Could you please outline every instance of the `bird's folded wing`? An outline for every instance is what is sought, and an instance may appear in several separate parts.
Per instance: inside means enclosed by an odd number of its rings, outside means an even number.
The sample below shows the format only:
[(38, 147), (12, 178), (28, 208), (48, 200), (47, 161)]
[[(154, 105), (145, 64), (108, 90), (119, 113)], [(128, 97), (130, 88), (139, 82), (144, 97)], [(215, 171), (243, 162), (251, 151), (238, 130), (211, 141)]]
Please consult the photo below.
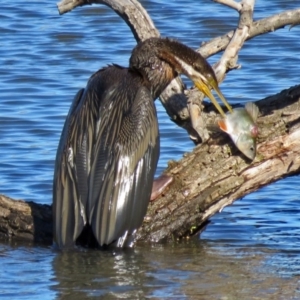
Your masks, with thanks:
[[(84, 207), (84, 197), (87, 197), (83, 191), (80, 196), (80, 188), (76, 183), (78, 180), (74, 158), (76, 155), (77, 150), (76, 143), (70, 142), (72, 135), (77, 140), (78, 133), (72, 124), (74, 123), (76, 116), (76, 112), (82, 101), (84, 91), (82, 88), (75, 97), (71, 107), (62, 132), (56, 158), (54, 175), (53, 190), (53, 205), (54, 241), (60, 248), (65, 247), (70, 247), (74, 245), (76, 239), (83, 229), (86, 219)], [(87, 187), (87, 175), (85, 181)]]
[(131, 233), (140, 226), (148, 206), (155, 172), (159, 154), (159, 144), (158, 127), (155, 106), (148, 89), (140, 87), (129, 107), (122, 111), (122, 105), (118, 105), (118, 109), (113, 109), (102, 114), (98, 132), (95, 143), (89, 180), (89, 189), (88, 206), (89, 222), (92, 227), (94, 234), (100, 245), (109, 244), (128, 233)]

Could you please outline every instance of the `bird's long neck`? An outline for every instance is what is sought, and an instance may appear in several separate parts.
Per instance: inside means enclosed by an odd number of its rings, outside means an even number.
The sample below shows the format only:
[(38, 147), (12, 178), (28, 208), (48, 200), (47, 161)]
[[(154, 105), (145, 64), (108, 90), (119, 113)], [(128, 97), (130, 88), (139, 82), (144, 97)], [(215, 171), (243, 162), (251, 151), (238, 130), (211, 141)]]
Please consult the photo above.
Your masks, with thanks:
[(140, 73), (149, 85), (153, 98), (157, 98), (174, 78), (180, 73), (184, 73), (180, 64), (176, 59), (176, 57), (187, 56), (193, 56), (194, 52), (193, 50), (175, 41), (167, 39), (157, 38), (152, 38), (140, 43), (134, 48), (130, 61), (130, 67)]
[(199, 70), (206, 74), (214, 74), (213, 71), (208, 63), (199, 53), (179, 42), (166, 38), (151, 38), (139, 43), (133, 50), (130, 60), (130, 67), (138, 71), (150, 84), (153, 96), (156, 98), (178, 74), (184, 74), (193, 80), (195, 77), (199, 76)]
[(179, 74), (184, 74), (192, 80), (197, 88), (207, 96), (208, 96), (220, 113), (225, 117), (225, 113), (210, 91), (210, 89), (214, 89), (217, 93), (230, 112), (232, 112), (232, 108), (226, 100), (219, 89), (216, 76), (212, 68), (205, 58), (192, 49), (176, 41), (165, 38), (151, 38), (138, 44), (133, 50), (130, 60), (130, 69), (137, 71), (143, 78), (144, 84), (148, 86), (154, 99), (160, 95), (160, 94), (173, 79)]

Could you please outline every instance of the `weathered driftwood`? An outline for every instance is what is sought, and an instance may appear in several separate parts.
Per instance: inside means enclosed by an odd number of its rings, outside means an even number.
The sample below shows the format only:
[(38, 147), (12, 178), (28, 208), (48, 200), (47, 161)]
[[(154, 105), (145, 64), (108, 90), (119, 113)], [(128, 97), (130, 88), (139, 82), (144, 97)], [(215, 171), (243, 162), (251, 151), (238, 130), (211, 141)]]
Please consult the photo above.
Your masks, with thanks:
[[(173, 176), (174, 180), (166, 192), (154, 202), (149, 205), (148, 212), (143, 225), (138, 232), (138, 240), (159, 241), (168, 238), (192, 236), (198, 231), (202, 224), (217, 212), (241, 197), (281, 178), (291, 175), (300, 171), (300, 85), (283, 91), (279, 94), (256, 102), (260, 109), (261, 115), (258, 120), (260, 132), (257, 157), (252, 163), (243, 157), (232, 144), (227, 135), (220, 133), (215, 133), (207, 143), (197, 146), (192, 153), (187, 154), (179, 162), (170, 162), (166, 173)], [(52, 215), (51, 206), (21, 201), (16, 201), (4, 196), (0, 196), (0, 237), (8, 239), (18, 238), (49, 243), (52, 239)], [(213, 120), (215, 113), (211, 112), (205, 112), (207, 118)]]

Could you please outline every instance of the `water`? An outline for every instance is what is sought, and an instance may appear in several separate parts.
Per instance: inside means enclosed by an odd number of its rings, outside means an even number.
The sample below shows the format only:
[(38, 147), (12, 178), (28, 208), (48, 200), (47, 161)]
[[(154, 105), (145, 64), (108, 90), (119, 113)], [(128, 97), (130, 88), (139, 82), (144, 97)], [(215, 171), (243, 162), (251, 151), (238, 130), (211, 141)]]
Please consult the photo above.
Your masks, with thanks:
[[(299, 177), (295, 176), (280, 181), (245, 197), (213, 218), (200, 238), (193, 241), (155, 245), (139, 245), (133, 250), (115, 253), (87, 250), (70, 253), (57, 253), (50, 247), (4, 242), (0, 243), (0, 299), (83, 299), (87, 298), (116, 299), (174, 298), (183, 299), (296, 299), (300, 297), (300, 284)], [(107, 7), (102, 5), (79, 8), (63, 16), (59, 16), (54, 1), (29, 1), (21, 0), (16, 3), (6, 1), (1, 7), (0, 20), (0, 61), (1, 65), (0, 100), (0, 192), (13, 198), (50, 204), (54, 159), (61, 130), (72, 99), (79, 88), (84, 87), (90, 75), (99, 68), (111, 62), (126, 66), (135, 41), (125, 23)], [(298, 27), (284, 29), (258, 37), (246, 43), (239, 56), (240, 69), (230, 73), (220, 88), (232, 104), (263, 98), (299, 83), (298, 73), (300, 44)], [(184, 6), (181, 1), (144, 1), (140, 3), (146, 7), (162, 35), (176, 38), (195, 49), (201, 42), (230, 31), (237, 22), (237, 14), (229, 9), (209, 1), (194, 2)], [(178, 159), (193, 147), (185, 132), (169, 120), (161, 105), (157, 102), (162, 147), (158, 173), (162, 171), (170, 159)], [(297, 6), (296, 1), (279, 0), (275, 1), (256, 1), (255, 20)], [(218, 60), (216, 56), (208, 59), (212, 63)]]

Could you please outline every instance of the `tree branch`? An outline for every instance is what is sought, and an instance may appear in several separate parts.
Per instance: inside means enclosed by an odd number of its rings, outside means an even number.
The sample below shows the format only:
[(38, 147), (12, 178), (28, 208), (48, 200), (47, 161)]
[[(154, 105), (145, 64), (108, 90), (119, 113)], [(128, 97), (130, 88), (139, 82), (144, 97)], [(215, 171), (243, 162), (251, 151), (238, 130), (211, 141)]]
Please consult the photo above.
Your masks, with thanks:
[[(257, 36), (278, 30), (279, 29), (283, 28), (288, 25), (295, 26), (300, 24), (300, 9), (289, 10), (269, 17), (253, 22), (251, 27), (249, 33), (248, 37), (246, 39), (247, 41)], [(200, 48), (197, 51), (206, 58), (225, 50), (229, 43), (235, 31), (231, 31), (221, 36), (220, 36), (202, 44)]]
[(234, 9), (238, 11), (239, 12), (242, 8), (242, 7), (241, 3), (237, 3), (236, 1), (232, 0), (213, 0), (213, 1), (224, 5)]
[(214, 69), (217, 78), (219, 82), (224, 81), (225, 73), (232, 69), (238, 68), (237, 62), (238, 58), (238, 52), (242, 47), (249, 33), (252, 24), (252, 20), (254, 4), (255, 0), (244, 0), (240, 2), (241, 9), (240, 7), (239, 12), (240, 15), (238, 25), (221, 58), (220, 61), (215, 64)]
[(131, 30), (137, 42), (143, 40), (147, 39), (151, 37), (157, 37), (160, 35), (159, 33), (147, 12), (137, 0), (63, 0), (57, 4), (60, 15), (72, 10), (78, 6), (89, 5), (93, 3), (106, 5), (112, 9), (124, 20)]
[[(239, 12), (240, 15), (238, 25), (220, 60), (213, 66), (217, 79), (219, 83), (223, 81), (227, 72), (232, 69), (238, 68), (237, 62), (238, 58), (238, 52), (242, 47), (248, 35), (248, 33), (252, 23), (252, 19), (254, 4), (255, 0), (244, 0), (239, 3)], [(202, 101), (203, 96), (197, 91), (193, 98), (188, 100), (188, 107), (191, 120), (192, 126), (196, 131), (202, 141), (206, 141), (209, 136), (206, 126), (203, 126), (205, 123), (203, 119), (203, 114), (201, 113)], [(216, 2), (222, 3), (226, 5), (230, 6), (237, 3), (233, 1), (225, 0), (216, 0)]]

